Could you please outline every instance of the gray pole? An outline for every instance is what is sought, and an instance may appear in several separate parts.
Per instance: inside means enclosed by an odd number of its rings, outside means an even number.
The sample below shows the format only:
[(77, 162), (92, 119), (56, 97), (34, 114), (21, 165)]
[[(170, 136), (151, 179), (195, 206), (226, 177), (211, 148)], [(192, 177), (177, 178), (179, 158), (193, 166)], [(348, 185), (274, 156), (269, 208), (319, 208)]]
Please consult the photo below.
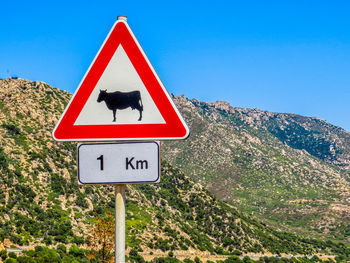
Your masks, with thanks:
[(125, 191), (126, 185), (124, 184), (119, 184), (115, 185), (115, 263), (124, 263), (125, 261)]
[[(116, 185), (115, 186), (115, 263), (125, 263), (125, 191), (126, 185), (124, 184), (118, 184)], [(127, 21), (127, 17), (125, 16), (118, 16), (118, 20), (122, 20)]]

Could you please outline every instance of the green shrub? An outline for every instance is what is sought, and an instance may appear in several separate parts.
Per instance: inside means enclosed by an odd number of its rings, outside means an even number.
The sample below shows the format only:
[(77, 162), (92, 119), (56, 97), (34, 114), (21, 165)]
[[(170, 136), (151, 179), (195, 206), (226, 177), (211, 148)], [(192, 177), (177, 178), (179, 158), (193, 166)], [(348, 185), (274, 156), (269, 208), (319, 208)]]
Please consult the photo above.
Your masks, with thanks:
[(225, 261), (224, 259), (224, 263), (240, 263), (241, 261), (239, 257), (235, 255), (233, 256), (228, 257)]
[(9, 259), (10, 258), (16, 259), (17, 257), (16, 253), (12, 252), (9, 252), (8, 255)]
[(0, 256), (3, 261), (7, 258), (7, 251), (5, 250), (1, 250), (0, 252)]

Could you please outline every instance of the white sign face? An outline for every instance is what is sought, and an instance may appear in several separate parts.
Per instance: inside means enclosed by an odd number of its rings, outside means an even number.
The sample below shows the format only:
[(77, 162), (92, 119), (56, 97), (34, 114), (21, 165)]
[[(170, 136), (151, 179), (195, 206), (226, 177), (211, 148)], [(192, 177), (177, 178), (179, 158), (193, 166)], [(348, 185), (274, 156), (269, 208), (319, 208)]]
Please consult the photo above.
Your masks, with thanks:
[[(91, 94), (83, 109), (75, 122), (75, 125), (104, 125), (127, 124), (164, 124), (165, 122), (163, 118), (150, 95), (128, 57), (121, 44), (120, 44), (108, 65)], [(125, 94), (132, 92), (136, 93), (140, 96), (136, 99), (135, 94), (131, 96), (131, 100), (135, 103), (129, 107), (126, 106), (116, 110), (115, 119), (107, 98), (119, 95), (112, 95), (116, 92), (122, 92)], [(98, 102), (98, 98), (102, 95), (101, 90), (106, 90), (106, 99)], [(121, 93), (119, 97), (124, 95)], [(127, 98), (122, 97), (127, 101)]]
[(160, 149), (159, 142), (136, 142), (126, 143), (107, 143), (85, 144), (78, 144), (78, 175), (79, 183), (84, 184), (111, 184), (154, 183), (160, 183)]

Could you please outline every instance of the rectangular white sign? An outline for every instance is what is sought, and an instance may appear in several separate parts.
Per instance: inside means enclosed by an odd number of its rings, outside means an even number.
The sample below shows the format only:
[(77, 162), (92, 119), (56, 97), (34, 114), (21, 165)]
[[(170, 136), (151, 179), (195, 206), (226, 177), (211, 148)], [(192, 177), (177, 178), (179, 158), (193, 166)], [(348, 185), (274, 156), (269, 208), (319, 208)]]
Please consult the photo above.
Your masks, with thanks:
[(124, 143), (103, 143), (81, 144), (78, 145), (78, 175), (79, 183), (84, 184), (121, 184), (144, 183), (156, 183), (160, 182), (160, 147), (159, 142), (126, 142)]

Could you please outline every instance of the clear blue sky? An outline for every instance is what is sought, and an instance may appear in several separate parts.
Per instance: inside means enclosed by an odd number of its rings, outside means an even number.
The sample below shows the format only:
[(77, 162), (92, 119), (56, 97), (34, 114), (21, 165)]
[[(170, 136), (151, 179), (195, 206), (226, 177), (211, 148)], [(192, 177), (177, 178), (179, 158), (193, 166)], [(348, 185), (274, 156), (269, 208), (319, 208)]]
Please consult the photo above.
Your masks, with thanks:
[(1, 3), (0, 30), (0, 77), (16, 76), (32, 80), (41, 80), (57, 88), (74, 92), (118, 15), (127, 15), (129, 24), (169, 92), (206, 101), (226, 100), (234, 106), (255, 108), (277, 112), (290, 112), (308, 116), (317, 116), (350, 131), (350, 2), (333, 0), (285, 1), (178, 1), (103, 1), (22, 1), (5, 1)]

